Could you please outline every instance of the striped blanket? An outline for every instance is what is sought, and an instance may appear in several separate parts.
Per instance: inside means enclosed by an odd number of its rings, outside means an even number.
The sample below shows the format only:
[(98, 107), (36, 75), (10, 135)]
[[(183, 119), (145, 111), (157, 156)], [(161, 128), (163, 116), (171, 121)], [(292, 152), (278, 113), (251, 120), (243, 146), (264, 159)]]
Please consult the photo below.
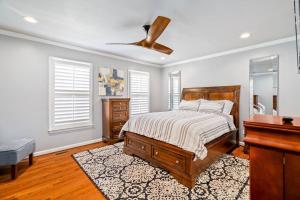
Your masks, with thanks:
[(160, 112), (143, 114), (135, 116), (129, 119), (123, 127), (120, 134), (124, 134), (124, 131), (129, 131), (171, 144), (192, 152), (195, 153), (197, 159), (204, 159), (207, 155), (207, 151), (205, 144), (222, 135), (228, 132), (236, 129), (232, 119), (232, 116), (218, 113), (208, 112), (200, 112), (177, 110), (179, 111)]

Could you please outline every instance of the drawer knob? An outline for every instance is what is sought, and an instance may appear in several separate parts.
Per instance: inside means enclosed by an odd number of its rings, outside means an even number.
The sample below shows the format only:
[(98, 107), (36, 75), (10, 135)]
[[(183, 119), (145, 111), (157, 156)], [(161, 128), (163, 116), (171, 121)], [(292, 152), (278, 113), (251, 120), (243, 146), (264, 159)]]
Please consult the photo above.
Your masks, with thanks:
[(140, 147), (144, 150), (145, 148), (145, 146)]
[(177, 161), (174, 163), (179, 164), (179, 160), (175, 160)]
[(155, 154), (156, 155), (160, 154), (156, 151)]

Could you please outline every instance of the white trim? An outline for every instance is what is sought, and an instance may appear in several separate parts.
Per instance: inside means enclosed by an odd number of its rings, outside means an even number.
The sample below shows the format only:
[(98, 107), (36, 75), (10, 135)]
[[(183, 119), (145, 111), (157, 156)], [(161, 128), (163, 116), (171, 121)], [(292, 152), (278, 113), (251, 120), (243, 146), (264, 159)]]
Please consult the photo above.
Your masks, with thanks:
[(102, 138), (98, 139), (97, 139), (81, 142), (82, 143), (77, 143), (69, 145), (58, 147), (50, 149), (39, 151), (34, 153), (34, 156), (38, 156), (47, 154), (56, 152), (77, 147), (86, 145), (95, 143), (103, 141), (102, 140)]
[(156, 64), (138, 60), (131, 58), (120, 56), (112, 54), (106, 53), (99, 51), (89, 49), (82, 47), (76, 46), (71, 44), (67, 44), (62, 42), (54, 41), (47, 39), (40, 38), (38, 37), (12, 31), (10, 31), (3, 29), (0, 28), (0, 34), (12, 37), (19, 38), (42, 43), (52, 45), (69, 49), (84, 52), (94, 54), (107, 57), (116, 59), (121, 60), (132, 62), (144, 65), (156, 67), (161, 67), (161, 65)]
[(171, 63), (162, 65), (162, 67), (169, 67), (177, 65), (189, 63), (201, 60), (209, 59), (227, 55), (233, 54), (246, 51), (252, 50), (260, 48), (272, 46), (276, 45), (293, 41), (295, 41), (295, 37), (293, 36), (291, 37), (289, 37), (271, 41), (261, 43), (244, 47), (230, 50), (216, 53), (203, 56), (197, 57), (191, 59), (183, 60), (176, 62)]
[(89, 124), (91, 125), (87, 125), (75, 127), (70, 128), (56, 129), (48, 130), (48, 133), (51, 134), (67, 133), (70, 132), (83, 130), (96, 128), (95, 127), (95, 125), (93, 124)]
[[(63, 146), (50, 149), (40, 151), (36, 152), (34, 152), (34, 156), (39, 156), (52, 153), (65, 150), (68, 149), (69, 149), (82, 146), (92, 144), (99, 142), (103, 141), (102, 140), (102, 138), (98, 138), (100, 139), (96, 139), (74, 144)], [(242, 146), (246, 145), (243, 143), (245, 142), (240, 141), (239, 144)]]

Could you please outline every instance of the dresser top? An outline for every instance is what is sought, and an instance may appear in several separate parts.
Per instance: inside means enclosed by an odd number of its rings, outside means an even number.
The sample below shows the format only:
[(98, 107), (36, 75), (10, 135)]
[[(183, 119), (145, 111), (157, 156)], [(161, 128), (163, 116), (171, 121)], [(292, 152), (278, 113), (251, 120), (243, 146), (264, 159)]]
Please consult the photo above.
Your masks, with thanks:
[(284, 124), (282, 121), (282, 116), (263, 115), (254, 115), (253, 117), (249, 119), (244, 121), (244, 126), (247, 127), (257, 127), (275, 129), (281, 129), (299, 131), (300, 133), (300, 117), (293, 117), (294, 120), (290, 123), (288, 123)]
[(244, 123), (246, 136), (243, 141), (249, 144), (264, 146), (279, 149), (296, 152), (300, 152), (300, 117), (293, 117), (293, 122), (289, 124), (284, 124), (282, 121), (282, 117), (278, 116), (266, 115), (256, 115), (249, 119), (244, 121)]
[(130, 98), (116, 97), (112, 97), (110, 98), (102, 98), (102, 101), (129, 101), (130, 99)]

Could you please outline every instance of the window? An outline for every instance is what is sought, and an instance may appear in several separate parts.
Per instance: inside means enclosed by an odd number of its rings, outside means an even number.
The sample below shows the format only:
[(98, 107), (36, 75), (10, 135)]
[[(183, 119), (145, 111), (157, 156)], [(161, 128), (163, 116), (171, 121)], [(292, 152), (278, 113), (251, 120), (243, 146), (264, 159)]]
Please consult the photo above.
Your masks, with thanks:
[(179, 109), (178, 108), (178, 106), (180, 102), (181, 88), (180, 81), (181, 83), (181, 75), (180, 71), (175, 72), (169, 73), (169, 80), (168, 97), (168, 104), (169, 110)]
[(150, 83), (149, 85), (150, 76), (148, 72), (144, 72), (138, 71), (129, 70), (129, 82), (128, 80), (129, 86), (129, 95), (131, 99), (130, 100), (130, 109), (131, 115), (133, 115), (150, 112), (149, 111), (150, 97)]
[(92, 99), (93, 95), (92, 90), (92, 64), (88, 63), (80, 62), (58, 58), (50, 57), (49, 84), (49, 131), (56, 131), (64, 129), (68, 129), (84, 127), (92, 125)]

